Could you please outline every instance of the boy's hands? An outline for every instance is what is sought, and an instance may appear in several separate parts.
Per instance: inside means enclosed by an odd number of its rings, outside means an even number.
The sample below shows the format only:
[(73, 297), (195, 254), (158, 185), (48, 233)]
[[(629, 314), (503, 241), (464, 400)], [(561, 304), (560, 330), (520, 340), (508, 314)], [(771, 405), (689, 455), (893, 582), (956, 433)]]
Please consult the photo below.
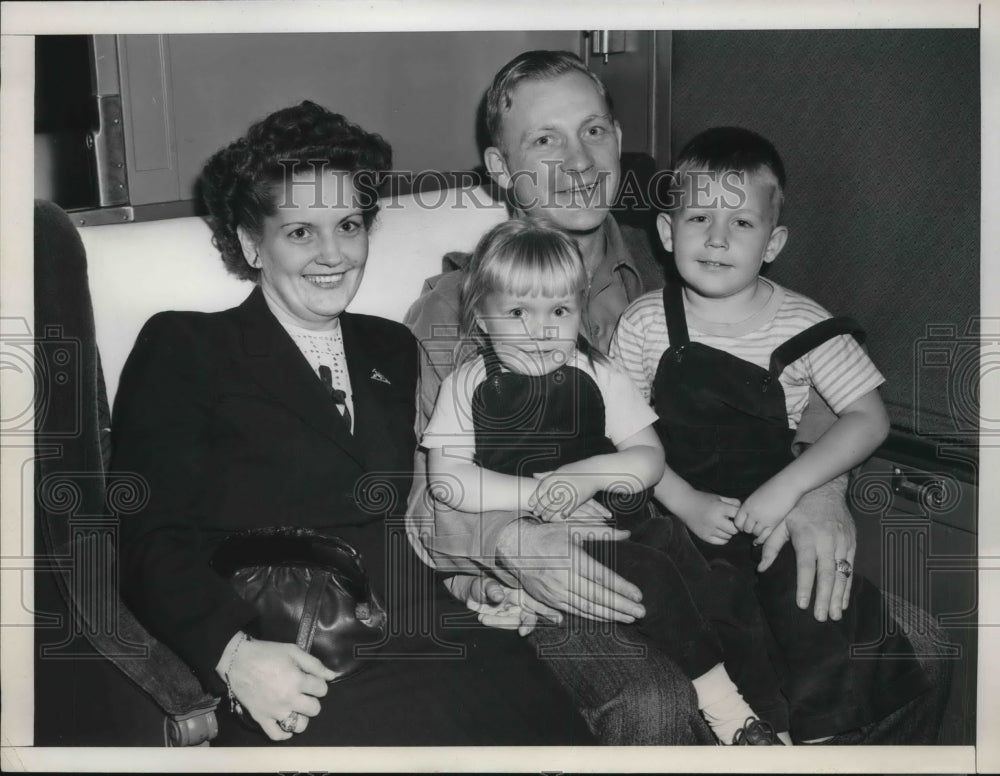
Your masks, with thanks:
[(678, 516), (697, 537), (708, 543), (716, 545), (725, 545), (738, 531), (733, 521), (740, 507), (740, 501), (733, 498), (720, 496), (689, 488), (682, 494), (678, 494), (669, 508)]
[(767, 540), (775, 528), (792, 510), (800, 498), (801, 494), (781, 484), (775, 477), (763, 484), (746, 499), (735, 515), (734, 524), (736, 528), (746, 533), (753, 534), (757, 539), (756, 543), (760, 544)]

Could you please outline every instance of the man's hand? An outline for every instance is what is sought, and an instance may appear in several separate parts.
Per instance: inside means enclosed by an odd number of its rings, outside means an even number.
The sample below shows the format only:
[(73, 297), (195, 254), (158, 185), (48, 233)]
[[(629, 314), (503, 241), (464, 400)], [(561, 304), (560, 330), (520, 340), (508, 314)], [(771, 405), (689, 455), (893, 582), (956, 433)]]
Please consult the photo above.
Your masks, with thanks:
[(806, 494), (764, 542), (762, 559), (757, 571), (764, 571), (772, 564), (782, 546), (790, 539), (796, 555), (797, 575), (796, 599), (800, 608), (807, 609), (814, 581), (816, 585), (814, 616), (819, 621), (825, 621), (828, 615), (832, 620), (839, 620), (850, 602), (851, 578), (837, 572), (835, 566), (836, 560), (845, 559), (853, 566), (856, 549), (856, 534), (854, 520), (847, 509), (844, 497), (847, 475), (842, 476)]
[(720, 496), (689, 488), (682, 495), (678, 493), (675, 503), (671, 505), (671, 509), (697, 537), (708, 543), (716, 545), (724, 545), (739, 531), (733, 521), (740, 507), (740, 501), (733, 498)]
[(628, 537), (628, 532), (603, 525), (566, 522), (541, 523), (530, 520), (519, 520), (506, 528), (497, 545), (498, 562), (514, 576), (530, 596), (542, 603), (560, 611), (591, 619), (629, 623), (644, 616), (645, 611), (640, 603), (642, 595), (638, 588), (594, 559), (584, 550), (582, 543), (585, 539), (618, 541)]

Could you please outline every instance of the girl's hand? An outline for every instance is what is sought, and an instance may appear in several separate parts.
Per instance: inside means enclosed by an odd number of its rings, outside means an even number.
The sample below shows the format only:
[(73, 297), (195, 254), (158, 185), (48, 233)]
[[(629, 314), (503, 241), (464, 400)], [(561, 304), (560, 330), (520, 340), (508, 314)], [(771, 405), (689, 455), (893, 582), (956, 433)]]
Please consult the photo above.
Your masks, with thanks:
[(757, 544), (764, 543), (774, 529), (793, 509), (801, 495), (771, 479), (763, 484), (745, 500), (735, 516), (734, 523), (735, 527), (743, 532), (752, 534), (757, 537)]
[(544, 521), (565, 520), (578, 511), (581, 506), (592, 499), (600, 488), (594, 479), (584, 474), (568, 474), (558, 469), (552, 472), (534, 475), (540, 481), (528, 501), (528, 507), (534, 515)]
[(738, 531), (733, 521), (740, 507), (740, 500), (703, 492), (692, 488), (673, 505), (675, 513), (697, 537), (708, 543), (716, 545), (725, 545)]
[(609, 519), (612, 515), (611, 511), (593, 498), (579, 505), (573, 513), (567, 519), (574, 523), (600, 525), (606, 525)]
[[(228, 671), (229, 687), (244, 709), (258, 723), (269, 738), (276, 741), (285, 740), (307, 728), (310, 719), (320, 713), (320, 699), (327, 694), (327, 683), (336, 677), (336, 673), (325, 667), (319, 660), (293, 644), (247, 639), (239, 645)], [(291, 717), (292, 711), (298, 714), (293, 732), (284, 732), (277, 724)]]

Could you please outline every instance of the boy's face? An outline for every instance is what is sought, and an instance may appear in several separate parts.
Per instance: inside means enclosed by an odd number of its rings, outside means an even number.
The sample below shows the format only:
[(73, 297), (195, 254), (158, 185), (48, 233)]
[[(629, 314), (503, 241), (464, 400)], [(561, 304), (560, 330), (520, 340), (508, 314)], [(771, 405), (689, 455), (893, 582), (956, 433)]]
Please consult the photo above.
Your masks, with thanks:
[(787, 228), (774, 225), (775, 211), (773, 196), (778, 183), (770, 172), (751, 173), (691, 171), (687, 178), (682, 205), (670, 214), (661, 214), (657, 220), (657, 227), (665, 248), (673, 253), (679, 273), (689, 289), (706, 298), (724, 298), (737, 296), (742, 292), (753, 291), (762, 265), (775, 259), (785, 243)]
[(501, 186), (511, 190), (516, 204), (524, 213), (540, 216), (571, 232), (591, 232), (602, 224), (611, 208), (620, 178), (620, 129), (610, 116), (608, 106), (593, 82), (582, 73), (572, 72), (551, 79), (522, 81), (512, 92), (511, 107), (504, 116), (501, 128), (502, 148), (489, 147), (484, 154), (485, 165)]

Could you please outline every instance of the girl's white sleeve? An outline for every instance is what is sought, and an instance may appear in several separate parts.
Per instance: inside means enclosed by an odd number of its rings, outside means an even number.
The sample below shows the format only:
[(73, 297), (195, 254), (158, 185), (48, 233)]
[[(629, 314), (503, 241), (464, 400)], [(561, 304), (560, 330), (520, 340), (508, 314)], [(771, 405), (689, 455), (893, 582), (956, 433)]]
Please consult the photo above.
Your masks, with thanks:
[(474, 451), (474, 427), (472, 421), (471, 394), (474, 387), (474, 377), (465, 365), (451, 373), (442, 381), (432, 416), (425, 429), (420, 442), (421, 446), (428, 449), (448, 447), (453, 448), (468, 448)]
[(615, 446), (657, 421), (657, 415), (642, 396), (633, 381), (613, 362), (602, 364), (595, 364), (595, 372), (605, 405), (605, 433)]

